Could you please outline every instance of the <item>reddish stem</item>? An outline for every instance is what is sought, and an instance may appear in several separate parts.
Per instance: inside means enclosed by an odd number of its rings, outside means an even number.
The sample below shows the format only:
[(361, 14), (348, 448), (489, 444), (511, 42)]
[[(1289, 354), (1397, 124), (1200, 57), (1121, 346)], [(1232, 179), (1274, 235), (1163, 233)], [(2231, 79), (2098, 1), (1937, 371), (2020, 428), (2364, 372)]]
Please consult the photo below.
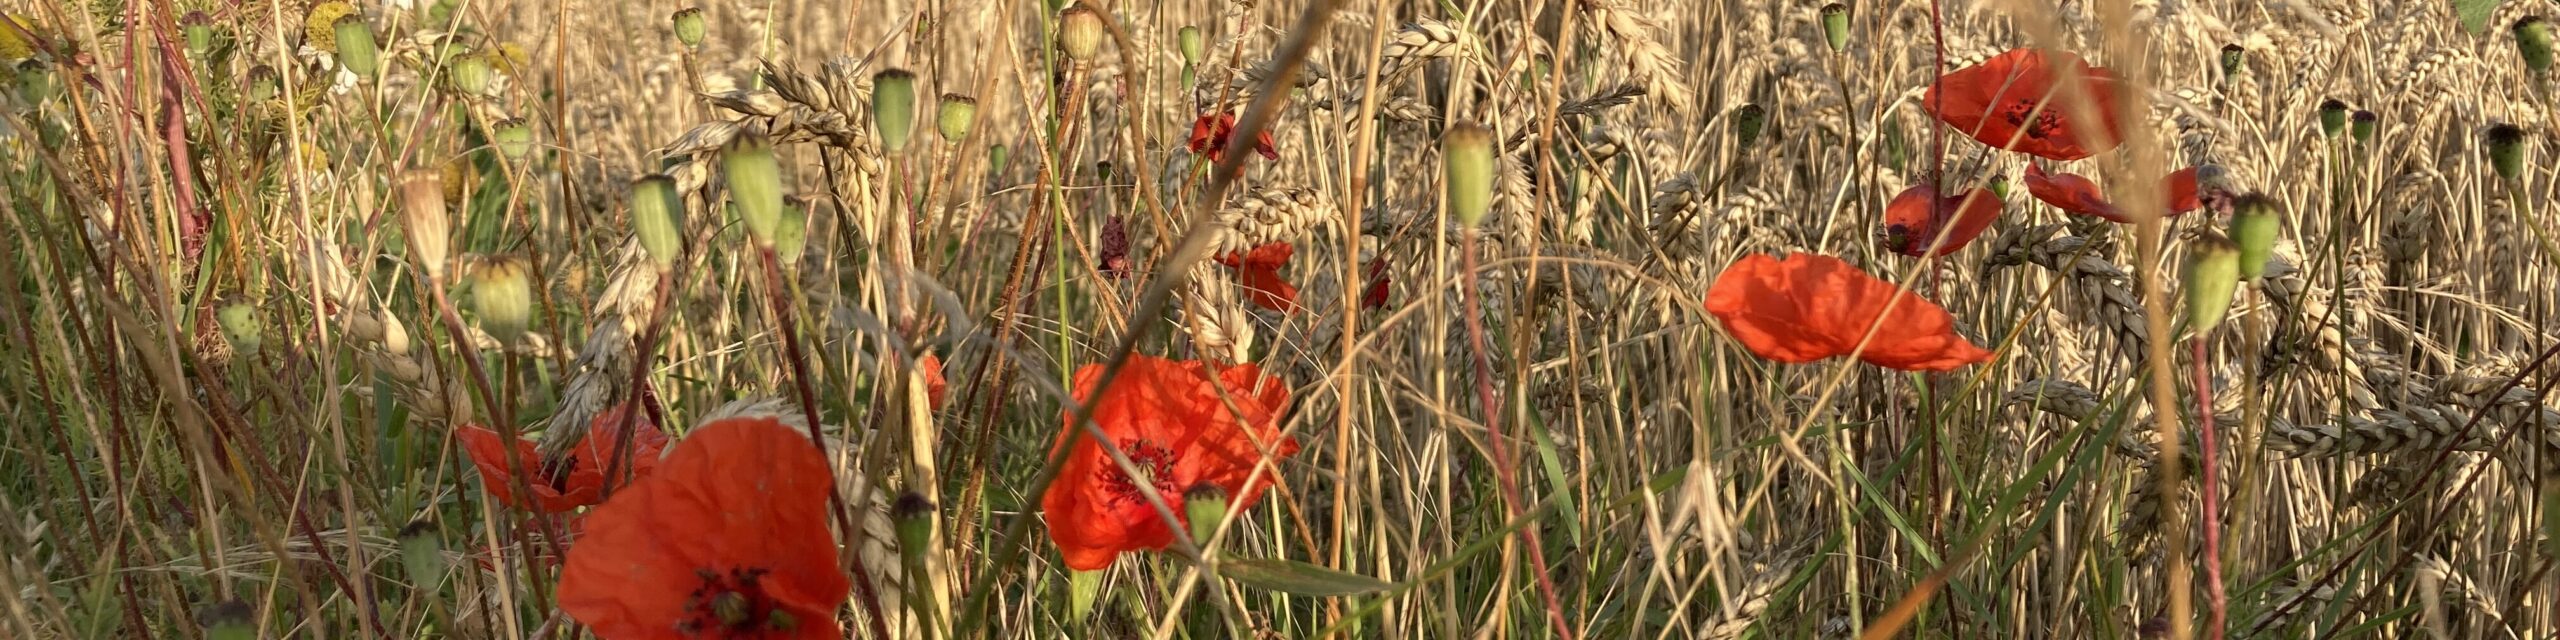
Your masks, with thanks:
[[(1476, 386), (1484, 414), (1488, 446), (1499, 490), (1510, 518), (1519, 518), (1522, 512), (1521, 503), (1512, 468), (1512, 457), (1504, 443), (1501, 415), (1506, 406), (1494, 391), (1490, 378), (1491, 369), (1478, 301), (1476, 246), (1475, 230), (1463, 233), (1462, 264), (1465, 284), (1463, 290), (1464, 317), (1475, 367)], [(1564, 614), (1543, 552), (1537, 526), (1524, 526), (1520, 530), (1548, 616), (1559, 638), (1572, 640), (1575, 636)]]
[(2192, 370), (2196, 388), (2200, 426), (2199, 436), (2202, 492), (2202, 512), (2199, 519), (2202, 530), (2202, 548), (2208, 595), (2208, 639), (2221, 640), (2225, 633), (2226, 599), (2221, 569), (2219, 495), (2217, 460), (2217, 442), (2211, 383), (2208, 373), (2206, 343), (2210, 332), (2192, 338)]

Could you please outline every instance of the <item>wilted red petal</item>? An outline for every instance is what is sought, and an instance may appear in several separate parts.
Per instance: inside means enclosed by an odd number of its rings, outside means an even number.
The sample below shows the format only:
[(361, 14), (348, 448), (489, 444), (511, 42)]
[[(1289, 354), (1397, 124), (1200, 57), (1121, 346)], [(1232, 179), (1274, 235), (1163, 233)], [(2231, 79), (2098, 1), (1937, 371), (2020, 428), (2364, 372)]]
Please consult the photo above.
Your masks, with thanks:
[[(503, 504), (544, 513), (560, 513), (595, 504), (601, 491), (601, 473), (589, 478), (578, 478), (573, 469), (545, 469), (541, 463), (534, 442), (518, 439), (511, 443), (502, 435), (484, 427), (465, 425), (455, 429), (455, 435), (481, 477), (484, 490)], [(517, 470), (521, 470), (534, 499), (528, 502), (518, 494)]]
[(1388, 302), (1390, 282), (1386, 269), (1387, 264), (1383, 257), (1371, 260), (1367, 268), (1368, 284), (1361, 301), (1361, 309), (1382, 307)]
[[(2134, 218), (2125, 214), (2104, 197), (2094, 182), (2082, 176), (2067, 173), (2049, 174), (2031, 163), (2023, 180), (2030, 193), (2039, 200), (2068, 212), (2098, 217), (2117, 223), (2132, 223)], [(2167, 216), (2174, 217), (2201, 207), (2197, 183), (2197, 168), (2189, 167), (2165, 176)]]
[[(1961, 250), (1991, 226), (1997, 219), (2003, 204), (1997, 195), (1988, 190), (1974, 189), (1957, 195), (1941, 197), (1933, 187), (1922, 183), (1906, 189), (1888, 204), (1882, 236), (1885, 248), (1905, 256), (1924, 257), (1949, 254)], [(1945, 238), (1940, 239), (1941, 229), (1946, 229)], [(1927, 251), (1934, 244), (1936, 251)]]
[(1286, 267), (1295, 250), (1289, 243), (1277, 242), (1258, 246), (1246, 251), (1234, 252), (1218, 257), (1218, 262), (1234, 270), (1239, 283), (1246, 289), (1247, 297), (1258, 306), (1277, 311), (1288, 312), (1296, 308), (1297, 289), (1279, 274), (1279, 270)]
[[(1223, 151), (1229, 147), (1239, 118), (1230, 112), (1202, 116), (1195, 120), (1188, 142), (1188, 148), (1193, 154), (1206, 156), (1213, 163), (1223, 158)], [(1277, 160), (1279, 156), (1273, 132), (1268, 127), (1258, 133), (1254, 142), (1255, 151), (1267, 159)]]
[[(1863, 362), (1904, 371), (1941, 371), (1988, 360), (1995, 354), (1978, 348), (1954, 332), (1952, 316), (1937, 305), (1869, 275), (1834, 257), (1798, 253), (1781, 261), (1766, 255), (1750, 255), (1721, 273), (1709, 292), (1705, 307), (1733, 337), (1758, 357), (1782, 362), (1805, 363), (1857, 352)], [(1857, 347), (1873, 325), (1875, 333), (1862, 352)]]
[[(1923, 103), (1940, 121), (1989, 146), (2057, 160), (2075, 160), (2113, 149), (2125, 137), (2115, 103), (2116, 75), (2104, 68), (2091, 66), (2078, 56), (2064, 51), (2024, 48), (2005, 52), (1982, 63), (1946, 74), (1928, 90)], [(2072, 78), (2086, 79), (2084, 94), (2103, 123), (2073, 122), (2077, 109), (2061, 100), (2061, 81)]]
[(927, 386), (929, 401), (933, 408), (938, 409), (944, 405), (947, 389), (947, 381), (944, 374), (942, 361), (936, 354), (926, 353), (917, 359), (917, 368), (924, 378)]
[[(1251, 365), (1222, 367), (1199, 361), (1179, 361), (1134, 354), (1108, 389), (1097, 389), (1103, 365), (1087, 365), (1074, 376), (1075, 398), (1093, 404), (1091, 416), (1105, 438), (1145, 472), (1144, 482), (1165, 500), (1180, 525), (1186, 522), (1183, 495), (1201, 484), (1217, 486), (1230, 496), (1231, 509), (1248, 509), (1271, 483), (1268, 470), (1256, 482), (1246, 483), (1267, 446), (1275, 458), (1286, 458), (1299, 450), (1296, 441), (1279, 434), (1279, 415), (1288, 403), (1288, 386)], [(1140, 480), (1124, 473), (1093, 438), (1078, 438), (1057, 478), (1042, 496), (1042, 509), (1051, 536), (1069, 567), (1079, 570), (1106, 569), (1120, 553), (1164, 548), (1180, 530), (1166, 523), (1139, 489)], [(1071, 431), (1062, 431), (1052, 447), (1064, 444)]]

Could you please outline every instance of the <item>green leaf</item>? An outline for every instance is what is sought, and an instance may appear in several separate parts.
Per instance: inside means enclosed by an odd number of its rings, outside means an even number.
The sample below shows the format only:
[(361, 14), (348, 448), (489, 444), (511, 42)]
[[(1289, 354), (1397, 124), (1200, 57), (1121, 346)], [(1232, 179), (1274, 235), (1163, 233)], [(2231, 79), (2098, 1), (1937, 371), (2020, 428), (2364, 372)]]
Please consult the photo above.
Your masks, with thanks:
[(1298, 595), (1317, 597), (1336, 597), (1383, 591), (1396, 588), (1396, 584), (1357, 574), (1338, 571), (1307, 563), (1272, 559), (1229, 559), (1218, 562), (1219, 572), (1222, 576), (1256, 588)]
[(2488, 27), (2488, 22), (2498, 3), (2498, 0), (2453, 0), (2454, 9), (2459, 22), (2464, 31), (2476, 35), (2484, 33)]

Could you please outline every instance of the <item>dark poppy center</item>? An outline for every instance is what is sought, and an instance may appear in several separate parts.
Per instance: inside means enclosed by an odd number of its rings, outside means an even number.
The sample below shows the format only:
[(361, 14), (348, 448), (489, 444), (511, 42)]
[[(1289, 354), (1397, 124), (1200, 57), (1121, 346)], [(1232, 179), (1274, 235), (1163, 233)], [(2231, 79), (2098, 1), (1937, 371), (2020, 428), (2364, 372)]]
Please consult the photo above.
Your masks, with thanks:
[(2039, 111), (2037, 100), (2019, 100), (2012, 103), (2002, 114), (2003, 119), (2015, 127), (2022, 129), (2029, 138), (2046, 139), (2060, 132), (2062, 126), (2060, 114), (2056, 112), (2056, 105), (2049, 104)]
[(1096, 471), (1099, 480), (1110, 493), (1116, 504), (1144, 504), (1146, 499), (1137, 487), (1140, 481), (1154, 488), (1158, 495), (1170, 498), (1181, 495), (1181, 488), (1175, 485), (1173, 476), (1177, 455), (1170, 449), (1145, 439), (1127, 439), (1117, 443), (1121, 451), (1127, 456), (1143, 477), (1133, 479), (1114, 463)]
[(677, 629), (689, 635), (724, 631), (730, 637), (761, 637), (768, 633), (781, 638), (795, 629), (799, 621), (762, 588), (761, 580), (770, 570), (760, 567), (732, 567), (724, 573), (714, 569), (698, 569), (696, 573), (701, 583), (688, 594), (682, 620)]

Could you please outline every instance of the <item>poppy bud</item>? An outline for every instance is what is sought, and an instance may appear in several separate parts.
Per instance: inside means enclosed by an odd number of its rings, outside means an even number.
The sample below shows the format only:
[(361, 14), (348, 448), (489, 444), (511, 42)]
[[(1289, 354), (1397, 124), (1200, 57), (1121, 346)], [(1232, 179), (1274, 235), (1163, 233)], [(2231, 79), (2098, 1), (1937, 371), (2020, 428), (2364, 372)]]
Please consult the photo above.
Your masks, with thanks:
[(951, 142), (958, 142), (967, 138), (973, 126), (977, 108), (977, 102), (970, 97), (957, 94), (943, 94), (937, 114), (937, 125), (940, 133), (945, 140)]
[(1485, 216), (1491, 207), (1495, 169), (1493, 131), (1479, 124), (1468, 122), (1456, 125), (1445, 133), (1442, 141), (1443, 161), (1448, 202), (1451, 212), (1464, 227), (1475, 227)]
[(669, 270), (681, 254), (683, 242), (681, 230), (682, 226), (683, 204), (673, 179), (662, 174), (655, 174), (638, 179), (633, 183), (630, 211), (635, 233), (644, 249), (660, 270)]
[(205, 627), (207, 640), (256, 640), (255, 612), (247, 603), (236, 600), (228, 600), (207, 607), (198, 613), (198, 622)]
[(471, 274), (472, 300), (482, 328), (504, 345), (516, 345), (531, 323), (533, 295), (529, 264), (521, 258), (512, 256), (498, 256), (484, 259)]
[(1184, 61), (1186, 66), (1196, 65), (1203, 54), (1203, 38), (1200, 30), (1195, 26), (1185, 26), (1178, 31), (1177, 36), (1178, 50)]
[(2005, 174), (1994, 174), (1986, 180), (1985, 186), (1996, 198), (2004, 200), (2009, 196), (2009, 183)]
[(493, 124), (490, 133), (491, 141), (504, 156), (512, 161), (523, 161), (532, 151), (532, 130), (528, 123), (520, 119), (510, 118)]
[(2278, 203), (2268, 195), (2253, 192), (2238, 198), (2233, 204), (2229, 236), (2239, 249), (2239, 274), (2242, 279), (2255, 280), (2263, 274), (2281, 231)]
[(254, 306), (246, 303), (234, 303), (225, 306), (216, 312), (216, 320), (236, 351), (247, 352), (256, 352), (262, 344), (262, 328)]
[(1830, 48), (1836, 53), (1845, 51), (1848, 38), (1848, 8), (1840, 3), (1831, 3), (1822, 7), (1819, 13), (1826, 40)]
[(2187, 317), (2192, 330), (2199, 335), (2208, 333), (2222, 321), (2227, 313), (2240, 276), (2240, 247), (2219, 233), (2207, 231), (2191, 246), (2184, 274), (2184, 287), (2187, 303)]
[(919, 492), (909, 491), (899, 496), (893, 503), (891, 513), (903, 558), (911, 569), (922, 566), (926, 551), (930, 546), (936, 506)]
[(2238, 44), (2234, 43), (2224, 45), (2221, 50), (2220, 59), (2220, 66), (2225, 79), (2237, 77), (2244, 69), (2246, 49)]
[(413, 169), (403, 173), (399, 189), (402, 218), (414, 253), (413, 260), (431, 281), (443, 282), (449, 247), (450, 221), (445, 200), (442, 171), (434, 169)]
[[(188, 11), (182, 19), (182, 31), (189, 55), (200, 58), (209, 55), (212, 49), (215, 34), (209, 17), (201, 11)], [(8, 30), (7, 27), (0, 27), (0, 30)]]
[(893, 154), (903, 150), (912, 136), (915, 112), (915, 74), (906, 70), (893, 68), (878, 73), (873, 77), (872, 99), (872, 114), (875, 128), (886, 151)]
[(333, 24), (337, 47), (337, 59), (349, 71), (363, 78), (371, 78), (378, 69), (378, 59), (379, 49), (369, 25), (357, 13), (339, 17)]
[(804, 202), (798, 202), (796, 198), (787, 198), (779, 224), (774, 233), (772, 245), (781, 265), (786, 268), (794, 267), (805, 251), (808, 216)]
[(2333, 138), (2339, 135), (2345, 127), (2348, 115), (2348, 107), (2344, 102), (2334, 99), (2328, 99), (2320, 104), (2318, 113), (2323, 136)]
[(1059, 17), (1057, 41), (1060, 48), (1071, 60), (1082, 63), (1092, 61), (1098, 54), (1102, 42), (1108, 35), (1104, 17), (1095, 10), (1080, 3), (1064, 10)]
[(2518, 49), (2527, 68), (2537, 74), (2545, 72), (2552, 66), (2554, 58), (2554, 34), (2552, 25), (2539, 16), (2529, 16), (2514, 23), (2511, 30), (2517, 42)]
[(1226, 513), (1229, 503), (1227, 492), (1215, 484), (1203, 482), (1186, 491), (1184, 498), (1185, 517), (1195, 541), (1204, 545), (1208, 542)]
[(1006, 169), (1009, 155), (1006, 145), (997, 144), (990, 147), (988, 156), (989, 158), (990, 172), (1001, 173)]
[(244, 102), (260, 103), (274, 98), (279, 92), (279, 79), (273, 67), (265, 65), (260, 65), (250, 69), (246, 86), (243, 90)]
[(677, 41), (688, 49), (700, 50), (707, 36), (707, 26), (703, 12), (699, 7), (687, 7), (673, 13), (671, 17), (671, 26)]
[(2369, 143), (2375, 135), (2378, 122), (2378, 115), (2368, 110), (2357, 110), (2351, 115), (2350, 132), (2350, 137), (2359, 144)]
[(457, 56), (452, 63), (450, 73), (452, 86), (462, 95), (475, 97), (485, 95), (494, 78), (495, 73), (488, 58), (478, 53)]
[(16, 72), (17, 87), (21, 99), (28, 104), (41, 104), (54, 95), (55, 89), (48, 64), (39, 59), (29, 58), (19, 63)]
[(2495, 171), (2503, 178), (2511, 180), (2516, 179), (2522, 174), (2524, 149), (2522, 143), (2526, 131), (2515, 125), (2502, 123), (2491, 127), (2486, 134), (2487, 149)]
[(732, 202), (751, 235), (758, 244), (770, 246), (774, 241), (784, 209), (783, 189), (778, 160), (770, 143), (760, 135), (751, 133), (738, 137), (723, 154), (725, 171)]
[(1747, 148), (1753, 146), (1761, 134), (1766, 123), (1766, 108), (1756, 103), (1747, 103), (1735, 108), (1730, 115), (1731, 116), (1738, 146)]
[(430, 592), (439, 587), (446, 573), (446, 563), (443, 556), (434, 521), (420, 518), (401, 529), (398, 538), (403, 564), (413, 585), (420, 590)]

